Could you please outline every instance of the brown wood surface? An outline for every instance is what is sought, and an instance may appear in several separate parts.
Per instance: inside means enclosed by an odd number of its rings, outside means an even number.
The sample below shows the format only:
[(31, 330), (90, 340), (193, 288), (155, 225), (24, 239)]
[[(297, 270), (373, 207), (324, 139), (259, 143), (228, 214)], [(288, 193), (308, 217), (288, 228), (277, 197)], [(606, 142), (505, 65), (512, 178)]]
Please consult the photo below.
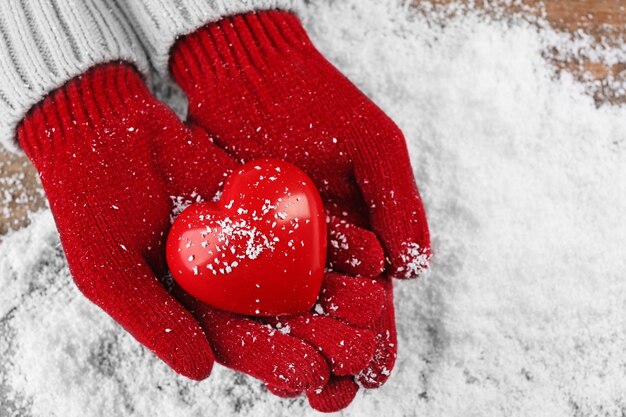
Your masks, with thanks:
[(18, 229), (26, 224), (29, 214), (41, 208), (46, 204), (37, 174), (29, 160), (23, 156), (20, 156), (0, 150), (0, 235), (7, 233), (10, 230)]
[[(504, 0), (429, 0), (430, 3), (439, 4), (461, 3), (472, 4), (484, 10), (492, 10), (506, 8), (508, 13), (519, 13), (533, 15), (537, 17), (544, 17), (555, 28), (571, 32), (581, 29), (594, 36), (601, 36), (623, 34), (626, 24), (626, 2), (622, 0), (517, 0), (505, 2), (514, 4), (504, 6)], [(414, 0), (417, 5), (422, 0)]]
[[(596, 40), (616, 44), (623, 44), (626, 34), (626, 0), (519, 0), (510, 2), (515, 4), (507, 6), (504, 15), (517, 15), (531, 19), (538, 17), (545, 19), (555, 28), (573, 33), (580, 30), (593, 36)], [(0, 150), (0, 234), (21, 227), (28, 222), (28, 214), (41, 208), (45, 203), (36, 173), (25, 157), (12, 155)], [(611, 83), (606, 82), (609, 78), (626, 79), (626, 62), (608, 66), (600, 62), (556, 59), (554, 51), (546, 51), (545, 56), (553, 62), (557, 70), (569, 71), (581, 79), (588, 77), (599, 81), (597, 89), (592, 91), (598, 104), (625, 104), (624, 96), (611, 89)], [(502, 1), (492, 0), (473, 0), (473, 4), (489, 13), (500, 16)], [(467, 3), (471, 0), (431, 0), (432, 3), (446, 4), (455, 2)]]
[[(505, 2), (515, 4), (503, 6), (504, 0), (428, 0), (432, 3), (439, 4), (459, 3), (472, 4), (490, 14), (501, 16), (500, 10), (505, 9), (505, 15), (512, 15), (527, 17), (529, 21), (534, 21), (538, 18), (548, 22), (553, 28), (574, 34), (580, 31), (592, 36), (596, 41), (609, 45), (623, 45), (626, 40), (626, 0), (514, 0)], [(626, 81), (626, 62), (610, 65), (585, 59), (581, 60), (573, 59), (564, 60), (556, 57), (558, 51), (545, 51), (546, 57), (554, 64), (557, 71), (569, 71), (581, 80), (587, 79), (598, 81), (597, 86), (593, 88), (591, 92), (599, 105), (604, 104), (626, 104), (626, 98), (623, 91), (614, 91), (615, 82), (609, 83), (609, 79)], [(417, 5), (422, 0), (414, 0)]]

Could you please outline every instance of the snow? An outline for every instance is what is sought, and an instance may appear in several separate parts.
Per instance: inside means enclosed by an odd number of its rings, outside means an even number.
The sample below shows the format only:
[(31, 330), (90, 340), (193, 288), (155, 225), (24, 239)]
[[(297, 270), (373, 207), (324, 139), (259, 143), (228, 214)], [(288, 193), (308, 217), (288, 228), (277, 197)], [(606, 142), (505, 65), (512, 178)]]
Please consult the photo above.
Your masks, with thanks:
[(421, 276), (426, 271), (430, 261), (431, 255), (427, 253), (417, 244), (413, 242), (409, 242), (404, 244), (405, 248), (404, 251), (401, 255), (401, 259), (405, 264), (405, 266), (398, 269), (398, 272), (402, 272), (404, 278), (410, 279)]
[[(436, 9), (418, 14), (392, 0), (311, 1), (303, 12), (312, 37), (321, 50), (385, 110), (406, 133), (416, 177), (426, 204), (434, 243), (431, 273), (420, 280), (395, 284), (399, 340), (398, 360), (390, 381), (379, 390), (361, 391), (344, 416), (596, 416), (622, 416), (626, 407), (626, 336), (626, 224), (626, 108), (607, 106), (596, 108), (585, 86), (565, 73), (558, 77), (541, 55), (546, 46), (557, 44), (561, 50), (585, 49), (549, 28), (540, 30), (522, 21), (495, 22), (473, 13), (443, 19)], [(257, 381), (217, 366), (210, 378), (198, 384), (176, 376), (81, 295), (71, 281), (49, 211), (35, 215), (29, 227), (3, 238), (0, 248), (0, 415), (49, 416), (178, 416), (215, 415), (269, 416), (314, 415), (304, 399), (282, 400), (267, 393)], [(619, 50), (605, 56), (624, 61)]]
[[(222, 220), (216, 219), (209, 220), (220, 226), (214, 230), (219, 231), (214, 246), (218, 252), (223, 251), (222, 257), (225, 257), (230, 247), (229, 259), (233, 258), (241, 260), (248, 259), (253, 260), (257, 258), (265, 251), (273, 251), (276, 243), (279, 239), (271, 232), (267, 235), (254, 226), (249, 221), (243, 220), (232, 220), (228, 217)], [(237, 247), (242, 244), (233, 243), (238, 240), (245, 240), (245, 253), (236, 253), (233, 247)], [(232, 261), (231, 267), (239, 266), (237, 261)], [(231, 272), (227, 266), (227, 273)]]
[(170, 196), (170, 199), (173, 205), (172, 212), (170, 216), (170, 223), (173, 223), (178, 216), (189, 206), (194, 203), (198, 203), (204, 201), (202, 196), (194, 192), (188, 199), (184, 196)]

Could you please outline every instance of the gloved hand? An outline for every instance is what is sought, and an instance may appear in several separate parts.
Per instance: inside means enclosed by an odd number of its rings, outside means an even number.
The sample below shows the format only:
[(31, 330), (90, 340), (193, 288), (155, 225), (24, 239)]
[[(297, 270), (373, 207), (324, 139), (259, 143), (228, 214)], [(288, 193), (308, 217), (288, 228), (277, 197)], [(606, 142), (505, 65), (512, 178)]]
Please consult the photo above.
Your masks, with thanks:
[[(377, 350), (371, 364), (355, 378), (362, 385), (369, 388), (379, 386), (386, 381), (394, 364), (397, 347), (391, 277), (413, 278), (426, 268), (431, 253), (429, 233), (424, 210), (414, 179), (405, 141), (399, 128), (376, 106), (315, 49), (297, 18), (287, 12), (269, 11), (232, 17), (206, 26), (179, 40), (172, 50), (170, 65), (172, 76), (189, 97), (189, 119), (209, 132), (217, 145), (241, 161), (272, 157), (291, 162), (306, 172), (318, 186), (327, 210), (338, 222), (345, 221), (372, 231), (381, 242), (388, 262), (385, 273), (379, 280), (385, 289), (383, 314), (366, 325), (377, 334)], [(333, 378), (324, 390), (307, 393), (314, 408), (324, 411), (334, 411), (347, 405), (356, 394), (357, 386), (351, 378)], [(335, 267), (349, 268), (363, 261), (346, 251), (343, 259), (332, 262)], [(346, 246), (342, 240), (346, 233), (337, 232), (330, 245)], [(276, 393), (290, 396), (296, 393), (269, 387)]]
[[(199, 380), (209, 376), (215, 358), (227, 367), (249, 374), (281, 389), (300, 391), (321, 388), (328, 380), (330, 371), (344, 375), (360, 371), (371, 358), (375, 347), (374, 335), (370, 331), (351, 327), (333, 317), (342, 317), (339, 313), (326, 316), (307, 313), (291, 324), (291, 335), (282, 325), (279, 331), (254, 319), (212, 309), (198, 302), (175, 287), (169, 293), (160, 280), (167, 272), (164, 247), (174, 200), (197, 195), (212, 197), (219, 189), (227, 174), (238, 165), (227, 153), (212, 145), (206, 133), (198, 127), (187, 128), (173, 112), (150, 94), (138, 73), (132, 67), (119, 63), (96, 67), (57, 90), (32, 109), (18, 128), (18, 141), (38, 170), (56, 222), (71, 272), (80, 290), (175, 371), (190, 378)], [(326, 305), (331, 299), (338, 307), (357, 304), (370, 319), (379, 315), (383, 291), (377, 284), (366, 280), (355, 281), (344, 276), (327, 275), (319, 303)], [(361, 271), (375, 270), (382, 261), (380, 257)], [(330, 254), (331, 258), (346, 256), (339, 251)], [(376, 242), (360, 241), (365, 249)], [(378, 294), (373, 303), (370, 293)]]

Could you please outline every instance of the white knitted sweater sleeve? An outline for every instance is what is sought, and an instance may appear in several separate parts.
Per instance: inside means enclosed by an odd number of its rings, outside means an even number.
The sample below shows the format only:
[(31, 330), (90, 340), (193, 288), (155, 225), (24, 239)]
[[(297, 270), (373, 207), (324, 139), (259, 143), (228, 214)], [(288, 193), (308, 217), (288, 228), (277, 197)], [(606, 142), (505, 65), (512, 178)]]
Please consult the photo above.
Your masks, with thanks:
[(116, 4), (126, 12), (129, 20), (139, 35), (143, 43), (153, 67), (163, 76), (167, 76), (167, 68), (170, 50), (176, 40), (180, 37), (193, 32), (197, 29), (209, 23), (217, 21), (224, 17), (249, 12), (276, 9), (292, 11), (297, 11), (297, 6), (304, 2), (304, 0), (138, 0), (105, 0), (111, 3)]
[(17, 149), (15, 138), (16, 128), (29, 110), (49, 93), (95, 65), (107, 62), (122, 61), (133, 63), (144, 73), (148, 72), (148, 57), (154, 69), (166, 76), (170, 49), (177, 39), (211, 22), (217, 21), (226, 16), (255, 11), (274, 9), (293, 10), (304, 0), (0, 0), (0, 144), (12, 151)]
[(93, 66), (101, 63), (121, 60), (133, 63), (146, 73), (148, 65), (141, 46), (129, 23), (125, 20), (123, 11), (114, 4), (109, 4), (99, 0), (0, 0), (0, 144), (11, 150), (16, 150), (15, 134), (16, 127), (30, 109), (52, 91)]

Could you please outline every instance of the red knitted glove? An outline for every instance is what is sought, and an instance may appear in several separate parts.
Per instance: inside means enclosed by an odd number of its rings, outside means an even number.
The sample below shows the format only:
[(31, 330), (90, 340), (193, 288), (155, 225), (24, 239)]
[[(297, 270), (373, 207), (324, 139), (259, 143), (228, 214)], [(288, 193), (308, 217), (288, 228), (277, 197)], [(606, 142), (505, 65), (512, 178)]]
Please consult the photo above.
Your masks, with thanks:
[[(329, 379), (329, 370), (344, 375), (359, 372), (371, 358), (375, 347), (374, 335), (370, 331), (353, 328), (335, 319), (308, 313), (293, 324), (292, 337), (283, 327), (278, 331), (253, 319), (211, 309), (185, 295), (176, 287), (170, 294), (157, 278), (166, 275), (164, 243), (173, 206), (171, 196), (215, 195), (224, 179), (238, 164), (213, 144), (200, 128), (187, 128), (170, 110), (151, 95), (135, 70), (123, 64), (108, 64), (93, 69), (57, 90), (32, 109), (18, 129), (18, 140), (38, 170), (54, 216), (72, 275), (81, 291), (177, 372), (194, 379), (203, 379), (211, 372), (213, 357), (226, 366), (244, 372), (282, 389), (299, 391), (319, 388)], [(346, 277), (330, 275), (325, 278), (320, 304), (334, 299), (338, 306), (353, 305), (355, 299), (365, 301), (359, 305), (371, 319), (379, 316), (383, 293), (380, 286), (364, 279), (348, 292), (341, 290)], [(378, 295), (374, 305), (370, 299), (372, 292)], [(365, 241), (364, 248), (376, 244)]]
[(265, 156), (290, 161), (305, 171), (317, 184), (328, 211), (335, 216), (372, 229), (381, 241), (390, 262), (389, 272), (396, 277), (413, 278), (426, 266), (430, 250), (429, 234), (423, 206), (415, 183), (404, 138), (397, 126), (371, 101), (321, 55), (313, 46), (297, 18), (289, 13), (273, 11), (237, 16), (209, 25), (182, 39), (174, 48), (171, 59), (172, 75), (188, 96), (190, 119), (209, 131), (217, 144), (240, 160), (248, 161)]
[[(394, 123), (315, 49), (297, 18), (289, 13), (272, 11), (231, 17), (204, 27), (180, 40), (173, 49), (170, 64), (172, 75), (189, 97), (189, 118), (210, 132), (216, 144), (243, 162), (263, 157), (273, 157), (289, 161), (304, 170), (317, 184), (327, 209), (334, 218), (345, 220), (373, 231), (383, 244), (388, 263), (386, 278), (381, 278), (385, 289), (384, 313), (366, 326), (377, 333), (378, 348), (372, 363), (356, 379), (365, 387), (376, 387), (385, 382), (394, 364), (397, 346), (391, 282), (388, 277), (411, 278), (417, 276), (427, 265), (430, 254), (430, 239), (423, 206), (415, 184), (403, 135)], [(358, 386), (349, 378), (334, 378), (323, 391), (309, 393), (309, 399), (314, 408), (331, 411), (347, 406), (356, 392)], [(343, 259), (335, 259), (334, 266), (343, 270), (364, 261), (347, 250)], [(331, 241), (331, 245), (343, 245), (340, 232)], [(270, 387), (276, 393), (287, 395), (294, 394)]]

